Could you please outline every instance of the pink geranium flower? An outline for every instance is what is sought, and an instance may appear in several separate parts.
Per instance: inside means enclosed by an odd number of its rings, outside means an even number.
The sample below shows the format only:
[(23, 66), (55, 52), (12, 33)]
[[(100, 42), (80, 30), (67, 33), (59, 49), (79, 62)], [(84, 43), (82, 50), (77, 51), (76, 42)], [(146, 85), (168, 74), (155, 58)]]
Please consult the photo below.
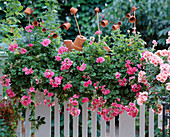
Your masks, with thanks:
[(121, 73), (117, 72), (115, 74), (116, 79), (120, 78), (120, 74)]
[(96, 62), (99, 63), (100, 62), (101, 63), (105, 61), (106, 60), (102, 57), (100, 57), (96, 59)]
[(7, 89), (6, 92), (7, 96), (10, 97), (15, 97), (15, 93), (10, 89)]
[(18, 48), (18, 44), (16, 43), (12, 45), (9, 45), (9, 50), (13, 52)]
[(58, 61), (62, 60), (61, 59), (61, 57), (57, 55), (56, 57), (55, 55), (55, 59)]
[(34, 45), (30, 43), (29, 46), (30, 47), (32, 47)]
[(50, 97), (54, 96), (53, 95), (53, 92), (49, 92), (48, 95)]
[(82, 101), (82, 103), (89, 102), (89, 99), (86, 97), (84, 97)]
[(21, 99), (21, 101), (20, 102), (25, 106), (29, 106), (27, 105), (31, 104), (31, 97), (29, 96), (24, 95)]
[(102, 34), (102, 31), (97, 31), (96, 30), (95, 35), (100, 34)]
[(65, 91), (66, 89), (70, 89), (72, 86), (72, 84), (68, 83), (64, 86), (63, 90)]
[(43, 42), (40, 43), (44, 46), (48, 46), (51, 42), (51, 40), (46, 38), (45, 38)]
[(86, 67), (86, 64), (84, 63), (80, 66), (82, 67), (77, 66), (77, 69), (81, 71), (84, 71)]
[(152, 44), (157, 45), (157, 43), (155, 39), (154, 41), (153, 39)]
[(22, 48), (21, 49), (20, 53), (23, 54), (24, 54), (28, 51), (26, 49)]

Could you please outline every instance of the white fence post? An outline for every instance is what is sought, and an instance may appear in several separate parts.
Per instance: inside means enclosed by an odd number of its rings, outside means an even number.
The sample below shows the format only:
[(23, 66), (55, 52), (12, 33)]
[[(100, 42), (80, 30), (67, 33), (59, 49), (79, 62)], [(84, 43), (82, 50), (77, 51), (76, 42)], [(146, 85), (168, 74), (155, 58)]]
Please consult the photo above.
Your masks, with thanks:
[(145, 105), (141, 105), (140, 108), (140, 126), (139, 133), (140, 131), (139, 135), (140, 133), (140, 137), (145, 137)]
[(31, 137), (31, 122), (29, 120), (30, 110), (28, 105), (26, 112), (25, 121), (25, 137)]
[(64, 137), (69, 137), (69, 126), (70, 128), (69, 123), (69, 112), (66, 110), (67, 108), (68, 101), (65, 101), (64, 104)]
[(110, 137), (115, 137), (115, 118), (113, 118), (110, 122)]
[(101, 118), (101, 127), (100, 131), (101, 129), (101, 133), (100, 137), (106, 137), (106, 121), (102, 119), (102, 116)]
[(97, 114), (96, 110), (93, 110), (92, 113), (92, 121), (91, 125), (92, 123), (91, 127), (92, 125), (91, 129), (91, 133), (92, 137), (97, 137)]
[(88, 137), (88, 112), (87, 108), (88, 106), (88, 102), (85, 102), (82, 107), (82, 137)]
[(55, 129), (54, 127), (55, 132), (54, 130), (55, 137), (60, 137), (60, 105), (58, 104), (58, 100), (55, 96), (55, 104), (54, 108), (55, 106), (54, 111), (55, 109), (54, 114), (54, 125)]
[(79, 116), (74, 116), (73, 119), (73, 137), (78, 137), (78, 128), (79, 130), (78, 126), (79, 128), (78, 120)]
[[(35, 137), (51, 137), (51, 107), (45, 106), (43, 102), (43, 93), (39, 92), (36, 92), (36, 95), (35, 95), (38, 102), (41, 101), (42, 104), (38, 105), (40, 106), (35, 107), (35, 118), (39, 117), (37, 116), (45, 117), (45, 120), (46, 124), (41, 125), (39, 128), (39, 130), (35, 130)], [(48, 97), (45, 99), (49, 99)]]
[(127, 112), (122, 113), (124, 114), (119, 115), (119, 137), (135, 137), (135, 118), (133, 118), (127, 114)]
[(153, 113), (152, 108), (150, 108), (149, 111), (149, 137), (154, 137), (154, 111)]

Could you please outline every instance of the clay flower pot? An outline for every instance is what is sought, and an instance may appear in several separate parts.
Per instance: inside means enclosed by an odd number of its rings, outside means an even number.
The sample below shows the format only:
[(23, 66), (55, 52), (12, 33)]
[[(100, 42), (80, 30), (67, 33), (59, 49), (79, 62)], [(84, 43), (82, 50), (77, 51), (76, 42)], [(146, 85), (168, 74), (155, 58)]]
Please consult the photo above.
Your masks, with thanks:
[(69, 23), (64, 23), (63, 26), (64, 29), (67, 30), (71, 27), (71, 24)]
[(133, 15), (131, 17), (130, 15), (129, 22), (131, 23), (135, 23), (136, 19)]
[(38, 27), (38, 23), (39, 25), (38, 21), (34, 21), (33, 24), (33, 26)]
[(30, 15), (31, 13), (31, 8), (27, 7), (24, 12), (25, 13)]
[(121, 27), (118, 25), (113, 25), (112, 28), (114, 32), (116, 30)]
[(83, 46), (82, 46), (86, 40), (86, 37), (78, 35), (75, 40), (72, 46), (73, 46), (74, 49), (78, 51), (82, 51), (83, 50)]
[(70, 49), (73, 49), (72, 44), (73, 44), (72, 40), (64, 40), (63, 45), (66, 45), (67, 49), (68, 47), (68, 52), (72, 50)]
[(134, 5), (132, 8), (133, 11), (136, 11), (137, 9)]
[(110, 50), (110, 48), (106, 46), (103, 46), (103, 50), (104, 48), (108, 53)]
[(108, 20), (102, 20), (101, 22), (101, 26), (104, 27), (106, 27), (108, 24)]
[(46, 33), (44, 32), (46, 32), (46, 28), (42, 28), (42, 32)]
[(99, 8), (97, 6), (95, 9), (95, 13), (99, 12)]
[(56, 39), (58, 36), (57, 34), (52, 32), (51, 34), (52, 38)]
[(73, 7), (70, 9), (70, 11), (74, 16), (77, 12), (79, 10)]
[(121, 26), (122, 24), (121, 20), (120, 22), (119, 20), (118, 25)]
[(127, 13), (126, 16), (128, 18), (130, 18), (131, 15), (129, 14), (131, 13)]

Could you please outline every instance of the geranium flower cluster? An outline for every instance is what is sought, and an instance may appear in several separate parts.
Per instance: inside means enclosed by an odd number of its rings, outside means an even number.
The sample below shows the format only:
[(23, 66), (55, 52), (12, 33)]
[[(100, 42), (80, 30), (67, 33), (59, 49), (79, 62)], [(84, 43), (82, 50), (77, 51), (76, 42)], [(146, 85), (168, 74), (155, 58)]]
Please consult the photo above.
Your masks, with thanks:
[(6, 92), (7, 96), (10, 97), (15, 97), (15, 93), (10, 89), (7, 89)]
[(45, 77), (49, 79), (50, 79), (54, 76), (54, 72), (48, 69), (47, 68), (44, 74)]
[(98, 110), (98, 114), (102, 116), (103, 120), (108, 121), (109, 121), (115, 117), (116, 116), (123, 113), (125, 108), (123, 105), (115, 103), (112, 103), (112, 106), (108, 108), (103, 108), (101, 112), (99, 111)]
[(157, 104), (156, 107), (157, 108), (152, 109), (153, 112), (157, 114), (161, 115), (162, 113), (163, 108), (161, 104)]
[(50, 84), (54, 87), (59, 87), (57, 86), (61, 85), (61, 81), (63, 77), (59, 76), (60, 77), (55, 77), (53, 81), (53, 79), (50, 79)]
[(69, 98), (69, 104), (67, 104), (68, 108), (65, 110), (69, 111), (69, 113), (73, 116), (78, 116), (80, 113), (80, 109), (78, 109), (78, 101), (75, 99), (80, 97), (81, 96), (75, 95), (74, 96)]
[(147, 81), (146, 72), (142, 71), (141, 70), (138, 74), (138, 82), (140, 83), (147, 84)]
[(131, 88), (133, 92), (139, 92), (141, 89), (141, 85), (139, 84), (135, 84), (131, 85)]
[(32, 101), (30, 96), (28, 96), (24, 95), (24, 97), (23, 95), (20, 101), (24, 106), (27, 106), (32, 103), (30, 102)]
[(64, 92), (66, 89), (70, 89), (72, 86), (72, 84), (68, 83), (64, 85), (66, 86), (63, 87)]
[(133, 116), (131, 117), (136, 117), (138, 113), (138, 109), (136, 108), (135, 104), (134, 104), (130, 102), (128, 106), (125, 107), (126, 112), (127, 110), (128, 115)]
[(92, 81), (90, 80), (86, 81), (88, 82), (84, 82), (84, 86), (87, 87), (89, 87), (87, 86), (92, 84)]
[(21, 48), (21, 49), (20, 53), (23, 54), (24, 54), (28, 51), (24, 48)]
[(47, 46), (51, 43), (51, 40), (46, 38), (45, 37), (44, 41), (41, 42), (42, 45), (46, 47)]
[(59, 48), (58, 51), (58, 55), (62, 55), (64, 52), (68, 52), (68, 48), (63, 46)]
[(32, 29), (34, 29), (34, 26), (33, 26), (29, 24), (30, 25), (25, 27), (25, 31), (30, 32), (28, 33), (32, 32)]
[(138, 69), (135, 67), (131, 67), (130, 64), (133, 65), (133, 62), (130, 62), (130, 60), (127, 60), (125, 66), (127, 69), (127, 74), (130, 75), (134, 75), (136, 71), (137, 73)]
[(69, 70), (69, 69), (73, 63), (74, 62), (69, 59), (70, 58), (65, 58), (63, 62), (62, 60), (62, 65), (60, 69), (61, 69), (61, 71), (65, 70)]
[(96, 59), (97, 64), (98, 63), (101, 63), (105, 61), (106, 60), (102, 57), (100, 57)]
[(102, 107), (106, 102), (107, 101), (102, 98), (104, 97), (97, 97), (99, 98), (95, 98), (92, 102), (91, 105), (92, 106), (88, 109), (92, 111), (96, 109), (97, 112), (98, 110), (98, 108)]
[(105, 89), (105, 86), (107, 85), (102, 85), (104, 86), (99, 86), (99, 89), (100, 87), (102, 92), (105, 96), (106, 95), (110, 93), (110, 90), (109, 89)]
[(31, 67), (29, 70), (27, 67), (26, 67), (21, 70), (26, 73), (24, 74), (27, 75), (34, 73), (32, 72), (34, 72)]
[(11, 86), (10, 85), (10, 78), (8, 78), (8, 75), (4, 75), (1, 77), (1, 81), (0, 82), (3, 87)]
[(163, 61), (160, 57), (155, 54), (151, 53), (153, 52), (145, 51), (143, 55), (143, 56), (147, 63), (148, 62), (149, 62), (155, 66), (157, 66), (159, 63), (160, 65), (164, 62)]
[(137, 101), (138, 105), (144, 105), (142, 104), (148, 100), (148, 92), (139, 92), (139, 97), (138, 95)]
[(84, 63), (80, 66), (82, 67), (77, 66), (77, 69), (80, 71), (84, 71), (86, 68), (86, 64)]
[(18, 48), (18, 44), (16, 43), (12, 45), (11, 46), (10, 44), (8, 49), (13, 52)]

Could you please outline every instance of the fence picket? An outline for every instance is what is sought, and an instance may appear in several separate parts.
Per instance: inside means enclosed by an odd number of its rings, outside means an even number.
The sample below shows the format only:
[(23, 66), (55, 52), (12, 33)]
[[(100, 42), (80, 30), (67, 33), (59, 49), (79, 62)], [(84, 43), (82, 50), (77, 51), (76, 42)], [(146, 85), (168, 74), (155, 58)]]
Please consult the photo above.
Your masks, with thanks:
[(102, 119), (102, 116), (101, 118), (101, 135), (99, 136), (103, 137), (106, 137), (106, 121)]
[(31, 122), (29, 120), (30, 110), (28, 105), (26, 112), (25, 119), (25, 137), (31, 137)]
[(69, 126), (70, 128), (69, 123), (69, 112), (66, 110), (67, 108), (68, 101), (65, 101), (64, 104), (64, 137), (69, 137)]
[[(40, 106), (35, 107), (35, 118), (39, 117), (37, 116), (45, 117), (45, 120), (46, 124), (41, 125), (39, 128), (39, 130), (35, 130), (35, 137), (51, 137), (51, 107), (45, 106), (43, 103), (43, 93), (39, 92), (36, 92), (35, 95), (37, 99), (38, 103), (40, 100), (42, 104), (38, 105)], [(49, 99), (49, 97), (44, 98), (47, 99)]]
[[(3, 96), (3, 88), (1, 84), (0, 85), (0, 102), (2, 100)], [(2, 69), (0, 64), (0, 79), (2, 75)], [(1, 58), (0, 57), (0, 59), (1, 59)]]
[(55, 130), (54, 131), (55, 137), (60, 137), (60, 105), (58, 104), (58, 100), (55, 96), (55, 100), (54, 113), (54, 126)]
[[(158, 128), (162, 129), (162, 112), (159, 116), (158, 114)], [(161, 103), (161, 101), (159, 100), (160, 105)]]
[(154, 137), (154, 111), (153, 113), (152, 108), (150, 108), (149, 111), (149, 137)]
[(88, 137), (88, 122), (87, 124), (88, 120), (88, 112), (87, 108), (88, 106), (88, 102), (85, 102), (82, 107), (82, 137)]
[(115, 137), (115, 118), (113, 118), (110, 122), (110, 137)]
[(22, 122), (19, 118), (18, 121), (17, 129), (16, 133), (17, 137), (22, 137)]
[(78, 137), (78, 128), (79, 130), (78, 126), (79, 128), (78, 119), (79, 117), (78, 116), (74, 116), (73, 119), (73, 137)]
[(92, 125), (91, 132), (92, 137), (97, 137), (97, 113), (95, 109), (93, 112), (92, 110), (92, 121), (91, 125), (92, 123), (91, 127)]
[(135, 137), (135, 118), (133, 118), (127, 114), (127, 112), (122, 113), (124, 114), (119, 115), (119, 137)]
[(141, 105), (140, 108), (140, 126), (139, 133), (140, 131), (139, 135), (140, 133), (140, 137), (145, 137), (145, 105)]

